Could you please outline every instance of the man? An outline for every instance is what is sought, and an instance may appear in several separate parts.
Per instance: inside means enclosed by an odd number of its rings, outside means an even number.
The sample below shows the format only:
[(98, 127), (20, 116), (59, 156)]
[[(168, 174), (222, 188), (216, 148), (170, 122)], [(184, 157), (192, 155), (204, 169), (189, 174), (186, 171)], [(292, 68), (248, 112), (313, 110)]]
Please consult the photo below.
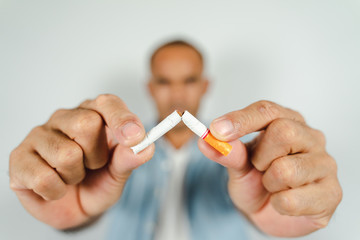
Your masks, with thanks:
[[(302, 116), (297, 112), (268, 101), (259, 101), (243, 109), (228, 113), (214, 120), (209, 127), (215, 138), (229, 142), (234, 147), (226, 158), (200, 139), (196, 145), (193, 134), (181, 123), (159, 140), (155, 149), (153, 144), (135, 156), (130, 148), (140, 142), (145, 137), (145, 130), (139, 118), (129, 111), (121, 99), (112, 95), (100, 95), (95, 99), (86, 101), (74, 109), (56, 111), (45, 125), (34, 128), (21, 144), (10, 155), (10, 185), (25, 208), (36, 218), (58, 229), (76, 228), (92, 222), (111, 207), (113, 217), (109, 237), (125, 239), (189, 239), (238, 239), (245, 238), (242, 217), (244, 216), (263, 232), (276, 236), (289, 237), (305, 235), (327, 225), (342, 197), (342, 191), (338, 181), (336, 162), (326, 153), (324, 137), (322, 133), (307, 126)], [(181, 111), (187, 110), (196, 115), (209, 83), (203, 76), (203, 61), (201, 53), (190, 44), (182, 41), (176, 41), (165, 44), (156, 50), (151, 59), (152, 76), (147, 85), (157, 107), (159, 121), (176, 109)], [(245, 145), (239, 138), (256, 131), (262, 131), (255, 139)]]

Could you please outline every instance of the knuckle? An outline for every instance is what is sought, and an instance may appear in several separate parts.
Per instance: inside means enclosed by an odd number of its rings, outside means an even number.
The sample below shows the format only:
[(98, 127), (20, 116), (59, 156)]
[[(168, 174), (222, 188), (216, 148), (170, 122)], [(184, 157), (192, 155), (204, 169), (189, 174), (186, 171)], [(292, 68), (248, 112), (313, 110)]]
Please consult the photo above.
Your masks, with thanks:
[(325, 158), (325, 162), (326, 166), (331, 170), (329, 171), (335, 175), (337, 174), (338, 167), (336, 162), (330, 155), (326, 154)]
[(316, 138), (320, 144), (321, 146), (325, 146), (326, 144), (326, 139), (325, 135), (322, 131), (314, 129), (314, 133)]
[(100, 115), (97, 113), (93, 111), (89, 110), (83, 110), (77, 117), (72, 127), (74, 132), (78, 134), (84, 134), (88, 133), (97, 132), (104, 124), (102, 119)]
[(343, 196), (343, 192), (341, 188), (337, 188), (339, 189), (335, 192), (334, 196), (335, 194), (334, 198), (336, 201), (335, 200), (336, 206), (342, 201)]
[(300, 122), (305, 123), (305, 119), (302, 114), (301, 115), (298, 111), (292, 110), (293, 113), (295, 117), (294, 116), (294, 120), (296, 120)]
[(94, 103), (95, 101), (95, 105), (100, 107), (109, 102), (113, 101), (117, 101), (119, 98), (116, 96), (112, 94), (101, 94), (96, 97)]
[(9, 162), (9, 183), (10, 189), (14, 190), (18, 189), (18, 184), (16, 183), (17, 179), (16, 174), (18, 177), (19, 173), (13, 170), (16, 169), (16, 165), (18, 165), (18, 163), (22, 156), (22, 152), (19, 147), (17, 147), (10, 153)]
[(71, 185), (75, 185), (80, 183), (85, 179), (86, 175), (85, 171), (80, 171), (82, 172), (77, 172), (76, 175), (73, 175), (69, 178), (65, 179), (65, 178), (63, 179), (65, 183)]
[(300, 123), (305, 124), (305, 119), (301, 113), (293, 109), (289, 108), (286, 108), (285, 106), (286, 111), (289, 113), (288, 118), (294, 121), (296, 121)]
[(87, 99), (83, 101), (79, 106), (80, 107), (85, 106), (91, 104), (93, 100), (91, 99)]
[(33, 187), (32, 187), (35, 192), (41, 194), (45, 194), (51, 191), (52, 190), (52, 186), (54, 186), (57, 179), (56, 174), (55, 172), (50, 171), (46, 171), (45, 173), (39, 174), (34, 178)]
[(32, 129), (29, 134), (25, 139), (24, 142), (30, 142), (34, 139), (31, 137), (37, 136), (41, 136), (42, 138), (46, 132), (47, 131), (45, 125), (39, 125), (41, 126), (37, 126)]
[(332, 194), (332, 199), (334, 199), (336, 205), (335, 207), (340, 203), (343, 197), (343, 192), (341, 187), (339, 183), (338, 184), (337, 182), (336, 187), (333, 187)]
[(341, 187), (339, 186), (337, 191), (335, 195), (337, 199), (336, 204), (336, 205), (340, 204), (341, 200), (342, 202), (343, 196), (343, 191)]
[(10, 161), (10, 165), (13, 165), (14, 162), (18, 161), (19, 158), (20, 160), (22, 153), (21, 146), (19, 146), (15, 148), (10, 154), (9, 161)]
[(286, 192), (280, 192), (282, 193), (278, 193), (276, 199), (276, 206), (277, 206), (280, 213), (292, 216), (297, 215), (296, 213), (297, 209), (297, 204), (296, 199)]
[(49, 121), (53, 120), (54, 118), (58, 118), (58, 117), (63, 115), (68, 111), (70, 110), (64, 109), (59, 109), (55, 111), (51, 116)]
[(20, 161), (25, 157), (27, 153), (28, 154), (27, 150), (23, 149), (25, 148), (21, 146), (23, 145), (20, 145), (17, 147), (10, 153), (9, 158), (9, 175), (11, 179), (13, 177), (14, 169), (16, 169), (16, 166), (18, 166)]
[(281, 158), (276, 160), (272, 163), (272, 164), (269, 170), (270, 170), (271, 175), (275, 181), (283, 183), (287, 185), (292, 185), (292, 181), (294, 177), (295, 174), (293, 166), (291, 166), (290, 162), (285, 158)]
[(24, 151), (23, 147), (20, 145), (11, 152), (9, 158), (9, 180), (10, 189), (14, 190), (18, 189), (20, 184), (19, 181), (20, 180), (22, 179), (23, 171), (19, 170), (19, 164), (23, 157), (27, 155), (25, 154), (29, 154), (25, 151)]
[(33, 135), (33, 134), (37, 135), (42, 133), (44, 131), (44, 127), (42, 126), (37, 126), (35, 127), (31, 130), (29, 135)]
[(57, 161), (60, 167), (67, 169), (70, 169), (79, 164), (79, 162), (82, 162), (83, 156), (82, 150), (77, 144), (73, 142), (70, 147), (66, 147), (62, 148), (59, 149), (57, 155)]
[(332, 176), (336, 176), (337, 175), (338, 167), (336, 162), (335, 159), (326, 152), (324, 151), (320, 151), (322, 152), (317, 153), (316, 158), (319, 159), (319, 164), (322, 168), (323, 172)]
[(292, 143), (295, 139), (298, 134), (298, 131), (294, 124), (291, 120), (285, 119), (278, 119), (274, 121), (270, 124), (270, 126), (269, 131), (280, 141), (286, 143)]
[(257, 102), (257, 110), (268, 119), (274, 119), (278, 118), (280, 112), (278, 106), (278, 105), (273, 102), (266, 100), (261, 100)]

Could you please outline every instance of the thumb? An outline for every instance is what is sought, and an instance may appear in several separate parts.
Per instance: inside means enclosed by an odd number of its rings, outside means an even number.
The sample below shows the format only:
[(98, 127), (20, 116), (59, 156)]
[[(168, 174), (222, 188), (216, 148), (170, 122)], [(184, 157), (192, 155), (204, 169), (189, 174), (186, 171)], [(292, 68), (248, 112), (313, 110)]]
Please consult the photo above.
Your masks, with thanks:
[(90, 216), (95, 216), (104, 212), (119, 200), (126, 183), (132, 171), (152, 158), (156, 146), (153, 144), (149, 146), (141, 152), (135, 155), (130, 148), (118, 144), (115, 148), (110, 162), (103, 168), (88, 173), (85, 181), (80, 186), (79, 193), (82, 200), (82, 207), (85, 213)]
[(250, 170), (251, 166), (247, 159), (247, 151), (245, 145), (239, 140), (235, 140), (228, 142), (233, 148), (230, 153), (226, 157), (217, 151), (212, 147), (200, 138), (198, 144), (200, 151), (208, 158), (220, 164), (229, 169), (231, 169), (239, 175), (245, 175)]
[(229, 178), (228, 187), (229, 194), (235, 206), (244, 213), (248, 215), (257, 211), (265, 204), (268, 197), (268, 193), (262, 183), (262, 173), (252, 166), (248, 158), (246, 146), (239, 140), (235, 140), (228, 142), (233, 147), (231, 152), (226, 156), (222, 155), (201, 139), (199, 139), (198, 145), (201, 152), (208, 158), (222, 165), (228, 169)]
[(155, 149), (155, 145), (153, 142), (152, 144), (139, 153), (135, 154), (134, 153), (131, 148), (121, 145), (117, 145), (114, 151), (110, 162), (108, 167), (109, 173), (116, 181), (124, 179), (124, 176), (128, 176), (133, 170), (150, 160), (153, 156)]

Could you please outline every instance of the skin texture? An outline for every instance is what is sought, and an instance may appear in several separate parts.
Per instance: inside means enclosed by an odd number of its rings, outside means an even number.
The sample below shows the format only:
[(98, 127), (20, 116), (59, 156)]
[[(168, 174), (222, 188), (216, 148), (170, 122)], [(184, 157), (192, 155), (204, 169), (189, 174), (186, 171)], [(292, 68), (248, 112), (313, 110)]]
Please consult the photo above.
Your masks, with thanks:
[[(10, 158), (10, 185), (25, 208), (36, 218), (58, 229), (76, 228), (90, 222), (116, 203), (120, 197), (124, 186), (133, 169), (150, 160), (154, 152), (153, 144), (137, 155), (133, 154), (130, 147), (140, 142), (145, 136), (144, 127), (136, 115), (130, 112), (122, 100), (114, 95), (100, 95), (92, 100), (87, 100), (74, 109), (61, 109), (56, 111), (45, 124), (34, 128), (17, 148), (12, 151)], [(200, 139), (198, 146), (205, 156), (227, 167), (229, 174), (228, 188), (233, 203), (244, 214), (262, 231), (271, 235), (288, 237), (305, 235), (327, 225), (342, 197), (342, 191), (337, 178), (336, 162), (326, 153), (324, 134), (309, 127), (299, 113), (268, 101), (259, 101), (243, 109), (226, 114), (213, 121), (210, 127), (212, 134), (220, 140), (229, 141), (233, 148), (232, 152), (225, 158)], [(203, 64), (198, 54), (191, 48), (184, 46), (171, 46), (160, 50), (153, 59), (152, 68), (152, 76), (148, 83), (148, 89), (155, 102), (161, 120), (176, 109), (181, 111), (187, 110), (196, 116), (202, 98), (206, 92), (209, 84), (202, 74)], [(194, 136), (187, 128), (180, 124), (165, 136), (175, 148), (179, 148)], [(254, 131), (260, 131), (258, 137), (246, 145), (237, 139)]]

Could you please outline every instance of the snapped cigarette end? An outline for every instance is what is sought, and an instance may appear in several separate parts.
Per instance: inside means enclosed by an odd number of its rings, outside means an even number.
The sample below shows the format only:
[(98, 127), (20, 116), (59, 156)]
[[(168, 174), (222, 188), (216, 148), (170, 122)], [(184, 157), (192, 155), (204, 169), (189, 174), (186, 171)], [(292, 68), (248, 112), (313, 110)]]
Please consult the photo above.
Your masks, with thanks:
[(179, 115), (181, 118), (182, 116), (184, 113), (185, 112), (179, 112), (181, 111), (177, 110), (176, 111)]
[(168, 116), (157, 125), (148, 132), (142, 142), (141, 141), (138, 145), (131, 147), (135, 155), (141, 151), (157, 140), (159, 138), (165, 134), (175, 126), (181, 121), (181, 116), (179, 111), (174, 111), (173, 113)]
[(147, 147), (152, 143), (165, 134), (182, 120), (185, 124), (188, 127), (197, 135), (206, 141), (210, 145), (222, 154), (226, 156), (231, 152), (232, 146), (226, 142), (221, 141), (215, 138), (210, 132), (208, 128), (192, 115), (187, 111), (183, 113), (177, 110), (176, 110), (148, 132), (142, 142), (135, 146), (131, 147), (135, 155), (136, 154), (141, 151)]

